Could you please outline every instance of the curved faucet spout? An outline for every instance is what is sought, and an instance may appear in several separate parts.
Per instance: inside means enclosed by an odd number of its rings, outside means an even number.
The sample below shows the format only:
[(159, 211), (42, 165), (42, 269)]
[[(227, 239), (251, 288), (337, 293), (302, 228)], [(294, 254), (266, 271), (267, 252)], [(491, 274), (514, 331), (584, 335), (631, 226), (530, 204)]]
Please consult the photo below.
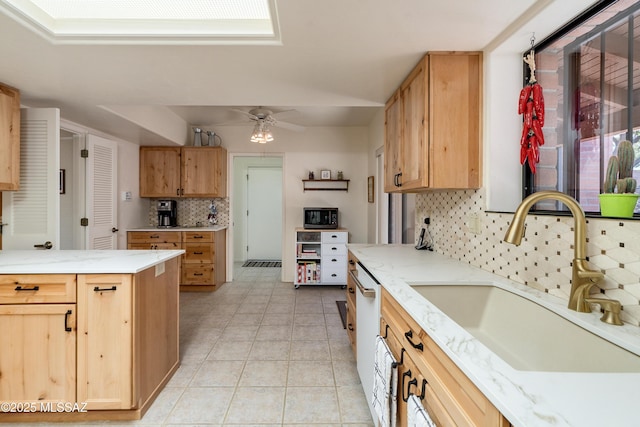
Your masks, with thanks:
[(568, 308), (580, 312), (591, 312), (591, 306), (587, 301), (591, 287), (604, 277), (602, 272), (588, 269), (586, 261), (586, 221), (584, 212), (578, 202), (573, 198), (563, 193), (555, 191), (540, 191), (533, 194), (524, 199), (515, 212), (513, 219), (504, 237), (504, 242), (520, 245), (525, 229), (525, 220), (529, 211), (534, 204), (544, 199), (550, 199), (560, 201), (568, 207), (574, 217), (574, 258), (572, 264), (572, 280)]

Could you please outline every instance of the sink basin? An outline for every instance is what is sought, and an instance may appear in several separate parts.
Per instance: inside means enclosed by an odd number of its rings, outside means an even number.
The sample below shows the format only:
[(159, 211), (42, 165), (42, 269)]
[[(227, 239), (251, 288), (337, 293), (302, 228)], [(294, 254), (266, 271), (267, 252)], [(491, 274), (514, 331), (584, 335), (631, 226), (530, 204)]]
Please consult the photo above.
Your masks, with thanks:
[(494, 286), (444, 285), (430, 285), (411, 282), (412, 287), (460, 326), (509, 364), (516, 370), (532, 371), (579, 372), (640, 372), (640, 356), (626, 350), (582, 328), (542, 306), (528, 299), (503, 289)]

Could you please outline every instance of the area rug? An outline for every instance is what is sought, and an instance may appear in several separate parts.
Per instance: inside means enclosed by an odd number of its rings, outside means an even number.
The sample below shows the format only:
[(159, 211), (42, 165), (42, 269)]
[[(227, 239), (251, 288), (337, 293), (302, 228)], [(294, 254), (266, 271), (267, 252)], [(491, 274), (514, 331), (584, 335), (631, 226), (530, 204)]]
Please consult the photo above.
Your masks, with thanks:
[(278, 260), (248, 260), (241, 266), (244, 267), (280, 267), (282, 266), (282, 262)]
[(336, 301), (336, 302), (341, 319), (342, 320), (343, 328), (346, 329), (346, 301)]

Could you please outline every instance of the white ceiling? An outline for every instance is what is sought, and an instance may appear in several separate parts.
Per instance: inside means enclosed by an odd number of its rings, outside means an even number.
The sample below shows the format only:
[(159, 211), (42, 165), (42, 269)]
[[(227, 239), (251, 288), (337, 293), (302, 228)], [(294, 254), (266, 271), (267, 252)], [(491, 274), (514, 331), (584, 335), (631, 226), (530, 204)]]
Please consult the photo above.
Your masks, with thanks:
[(281, 120), (306, 126), (365, 126), (424, 53), (431, 50), (482, 50), (531, 7), (551, 0), (452, 0), (448, 1), (424, 0), (276, 0), (282, 44), (275, 46), (217, 45), (58, 45), (48, 41), (0, 11), (0, 81), (21, 90), (23, 105), (33, 107), (59, 107), (63, 118), (141, 144), (152, 143), (162, 132), (140, 124), (139, 117), (128, 116), (133, 107), (143, 107), (148, 112), (156, 110), (185, 125), (216, 125), (242, 120), (242, 115), (229, 112), (229, 106), (247, 110), (262, 105), (275, 111), (295, 109), (276, 116)]

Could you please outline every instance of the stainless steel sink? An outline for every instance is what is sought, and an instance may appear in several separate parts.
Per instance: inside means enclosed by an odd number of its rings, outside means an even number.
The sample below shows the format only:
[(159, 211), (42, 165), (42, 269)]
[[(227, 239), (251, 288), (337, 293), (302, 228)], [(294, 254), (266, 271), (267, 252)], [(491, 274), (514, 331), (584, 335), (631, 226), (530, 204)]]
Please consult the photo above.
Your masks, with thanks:
[(456, 285), (429, 285), (421, 283), (409, 283), (414, 289), (465, 330), (517, 370), (532, 371), (578, 372), (640, 372), (640, 357), (584, 329), (533, 301), (511, 292), (491, 285), (484, 286)]

